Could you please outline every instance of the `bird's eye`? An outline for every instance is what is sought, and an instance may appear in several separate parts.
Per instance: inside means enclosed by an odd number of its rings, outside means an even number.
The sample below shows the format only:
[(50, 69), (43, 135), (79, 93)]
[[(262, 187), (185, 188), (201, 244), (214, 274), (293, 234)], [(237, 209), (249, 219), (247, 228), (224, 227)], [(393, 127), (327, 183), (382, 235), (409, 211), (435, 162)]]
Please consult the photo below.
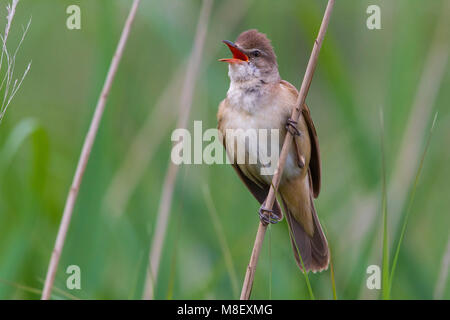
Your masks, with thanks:
[(258, 50), (254, 50), (252, 53), (253, 57), (259, 57), (261, 54), (262, 53)]

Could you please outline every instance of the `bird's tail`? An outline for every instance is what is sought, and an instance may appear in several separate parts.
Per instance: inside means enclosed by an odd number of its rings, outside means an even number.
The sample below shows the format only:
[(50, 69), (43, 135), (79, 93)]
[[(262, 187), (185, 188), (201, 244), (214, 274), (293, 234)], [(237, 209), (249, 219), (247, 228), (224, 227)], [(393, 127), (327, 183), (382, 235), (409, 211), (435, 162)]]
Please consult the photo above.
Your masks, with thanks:
[(313, 202), (312, 197), (310, 197), (310, 205), (314, 228), (313, 236), (311, 237), (306, 233), (302, 225), (297, 221), (289, 210), (287, 203), (283, 199), (283, 203), (286, 214), (286, 218), (290, 229), (290, 236), (295, 258), (300, 269), (303, 270), (303, 267), (299, 257), (300, 253), (305, 270), (308, 271), (319, 272), (327, 269), (329, 262), (329, 252), (327, 240), (324, 234), (317, 215)]

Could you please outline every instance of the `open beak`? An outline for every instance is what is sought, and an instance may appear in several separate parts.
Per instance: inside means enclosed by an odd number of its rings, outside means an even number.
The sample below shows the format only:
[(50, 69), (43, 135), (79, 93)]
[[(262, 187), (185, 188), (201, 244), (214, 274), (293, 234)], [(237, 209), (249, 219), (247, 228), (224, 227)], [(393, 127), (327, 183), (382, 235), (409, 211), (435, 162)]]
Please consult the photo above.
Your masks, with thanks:
[(237, 46), (237, 45), (232, 42), (228, 40), (223, 40), (223, 43), (225, 43), (233, 54), (233, 58), (221, 59), (218, 60), (221, 61), (229, 63), (239, 63), (246, 62), (249, 60), (248, 56), (241, 51)]

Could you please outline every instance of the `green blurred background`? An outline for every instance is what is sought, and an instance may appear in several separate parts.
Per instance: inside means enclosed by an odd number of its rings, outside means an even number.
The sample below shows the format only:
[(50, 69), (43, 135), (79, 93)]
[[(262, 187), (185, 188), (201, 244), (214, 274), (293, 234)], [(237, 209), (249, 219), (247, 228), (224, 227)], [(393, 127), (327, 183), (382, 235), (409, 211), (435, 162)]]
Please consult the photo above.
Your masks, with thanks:
[[(450, 78), (448, 59), (450, 47), (450, 1), (396, 0), (339, 0), (336, 4), (307, 101), (317, 128), (322, 151), (323, 187), (315, 206), (325, 227), (332, 251), (338, 299), (370, 299), (379, 297), (380, 291), (366, 288), (366, 267), (381, 264), (382, 245), (380, 110), (384, 113), (390, 249), (399, 236), (399, 223), (407, 208), (414, 179), (435, 112), (439, 113), (414, 200), (392, 290), (393, 299), (415, 299), (450, 298), (450, 286), (437, 279), (447, 272), (444, 258), (449, 238)], [(170, 135), (176, 124), (184, 67), (191, 52), (201, 5), (201, 0), (144, 0), (141, 4), (113, 86), (78, 198), (56, 278), (53, 299), (138, 299), (142, 295), (150, 245), (171, 148)], [(31, 28), (17, 57), (17, 75), (32, 60), (31, 70), (0, 125), (0, 299), (38, 299), (56, 236), (64, 205), (91, 117), (132, 0), (20, 0), (9, 40), (13, 45), (20, 38), (22, 25), (32, 16)], [(259, 206), (242, 184), (229, 165), (190, 165), (181, 167), (178, 175), (156, 291), (156, 299), (238, 299), (257, 228)], [(256, 28), (268, 35), (276, 49), (281, 77), (299, 87), (327, 1), (215, 0), (212, 10), (189, 122), (190, 129), (194, 120), (202, 120), (204, 128), (216, 127), (217, 105), (225, 97), (229, 83), (226, 65), (216, 60), (230, 55), (221, 39), (234, 40), (243, 29)], [(293, 259), (285, 221), (271, 227), (266, 237), (257, 270), (252, 295), (255, 299), (308, 299), (305, 280)], [(332, 299), (330, 270), (320, 274), (309, 274), (316, 299)], [(81, 290), (67, 290), (65, 268), (74, 264), (81, 267)], [(66, 8), (72, 4), (81, 6), (82, 30), (68, 30)], [(382, 30), (368, 30), (366, 8), (372, 4), (380, 5)], [(213, 226), (214, 211), (230, 248), (233, 272), (227, 266), (218, 235)], [(2, 0), (0, 6), (3, 26), (7, 2)]]

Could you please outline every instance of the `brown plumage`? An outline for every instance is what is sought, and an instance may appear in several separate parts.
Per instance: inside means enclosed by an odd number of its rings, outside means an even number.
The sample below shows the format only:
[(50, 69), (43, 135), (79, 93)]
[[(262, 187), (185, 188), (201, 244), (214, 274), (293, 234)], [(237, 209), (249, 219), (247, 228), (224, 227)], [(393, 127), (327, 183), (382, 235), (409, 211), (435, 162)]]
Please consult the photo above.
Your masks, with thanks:
[[(278, 129), (280, 150), (286, 134), (286, 124), (296, 103), (298, 92), (294, 86), (280, 78), (275, 53), (267, 36), (253, 29), (243, 32), (237, 39), (235, 43), (224, 41), (233, 53), (233, 58), (221, 60), (229, 63), (229, 76), (231, 81), (227, 96), (219, 106), (218, 117), (218, 127), (223, 137), (223, 142), (229, 154), (234, 154), (233, 166), (238, 175), (259, 203), (264, 205), (273, 175), (261, 175), (261, 162), (254, 164), (249, 162), (237, 163), (239, 150), (235, 150), (238, 139), (245, 140), (245, 136), (227, 136), (227, 129)], [(312, 201), (320, 194), (321, 169), (319, 145), (315, 128), (308, 108), (305, 104), (296, 127), (300, 133), (290, 151), (280, 183), (279, 190), (290, 231), (292, 245), (297, 263), (302, 269), (298, 254), (300, 252), (306, 270), (319, 271), (327, 269), (329, 261), (329, 252), (327, 242)], [(273, 209), (275, 214), (281, 218), (282, 214), (279, 204), (276, 200)], [(253, 151), (247, 147), (244, 152), (248, 160)]]
[(235, 43), (239, 45), (242, 49), (252, 49), (256, 48), (261, 50), (267, 53), (268, 59), (276, 65), (277, 63), (276, 56), (270, 41), (265, 34), (259, 32), (255, 29), (251, 29), (244, 32), (239, 35)]

